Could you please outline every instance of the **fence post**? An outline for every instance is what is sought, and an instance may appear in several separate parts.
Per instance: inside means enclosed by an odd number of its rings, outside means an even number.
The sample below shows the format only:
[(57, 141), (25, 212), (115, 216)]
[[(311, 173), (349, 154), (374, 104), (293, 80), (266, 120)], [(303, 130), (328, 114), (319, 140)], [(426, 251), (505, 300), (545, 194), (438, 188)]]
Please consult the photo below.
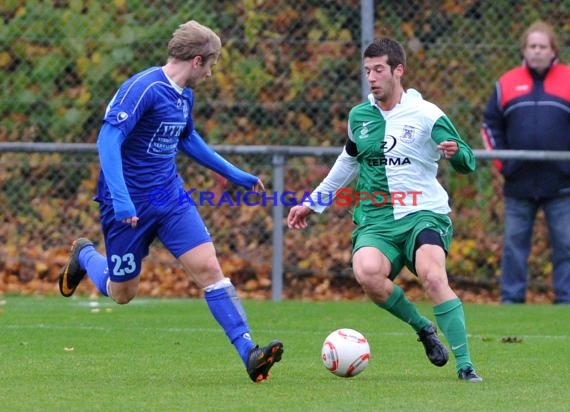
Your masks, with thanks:
[[(374, 0), (361, 0), (361, 48), (362, 52), (374, 39)], [(369, 92), (369, 88), (366, 76), (362, 70), (361, 73), (361, 89), (362, 99), (365, 101)]]
[(272, 214), (273, 224), (273, 230), (272, 237), (273, 241), (272, 264), (272, 301), (280, 301), (282, 298), (283, 284), (283, 257), (284, 231), (283, 224), (284, 206), (279, 197), (284, 193), (284, 173), (285, 155), (276, 153), (272, 155), (273, 179), (274, 190), (277, 195), (277, 199), (274, 205)]

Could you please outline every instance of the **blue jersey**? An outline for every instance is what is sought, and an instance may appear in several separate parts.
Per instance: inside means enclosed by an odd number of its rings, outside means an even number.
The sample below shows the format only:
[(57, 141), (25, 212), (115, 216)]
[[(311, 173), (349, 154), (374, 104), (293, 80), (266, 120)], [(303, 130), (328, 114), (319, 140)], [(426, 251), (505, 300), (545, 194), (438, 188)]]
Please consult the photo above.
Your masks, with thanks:
[[(179, 139), (188, 137), (189, 133), (193, 131), (192, 109), (194, 97), (191, 89), (185, 88), (180, 91), (171, 84), (161, 67), (152, 67), (128, 79), (119, 89), (107, 107), (104, 121), (121, 130), (125, 138), (121, 150), (123, 175), (130, 197), (135, 201), (143, 198), (154, 188), (177, 190), (183, 184), (178, 176), (175, 160)], [(98, 200), (109, 201), (111, 197), (101, 171), (98, 188)]]
[[(148, 254), (149, 246), (157, 236), (176, 258), (203, 243), (212, 241), (195, 205), (190, 202), (180, 200), (179, 191), (183, 186), (182, 179), (178, 176), (175, 158), (179, 150), (200, 164), (220, 174), (236, 184), (248, 189), (253, 187), (260, 181), (257, 177), (241, 170), (223, 158), (207, 145), (194, 128), (191, 112), (194, 98), (191, 89), (178, 86), (166, 75), (161, 67), (153, 67), (133, 76), (120, 87), (108, 106), (97, 142), (101, 166), (97, 199), (100, 203), (100, 210), (109, 267), (112, 281), (126, 281), (139, 275), (143, 258)], [(135, 228), (123, 222), (134, 215), (141, 219)], [(160, 193), (161, 198), (158, 203), (152, 194)]]

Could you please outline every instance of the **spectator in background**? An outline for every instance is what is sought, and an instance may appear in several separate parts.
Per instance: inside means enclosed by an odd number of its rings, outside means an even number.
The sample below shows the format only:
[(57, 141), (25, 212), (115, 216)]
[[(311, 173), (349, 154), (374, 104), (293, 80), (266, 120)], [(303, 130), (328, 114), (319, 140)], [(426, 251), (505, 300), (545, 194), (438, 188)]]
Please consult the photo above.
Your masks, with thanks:
[[(521, 39), (522, 65), (508, 71), (500, 77), (485, 110), (482, 136), (487, 149), (570, 151), (570, 67), (559, 63), (559, 45), (553, 28), (545, 22), (539, 21), (527, 28)], [(495, 163), (504, 178), (505, 218), (504, 240), (501, 267), (501, 303), (524, 303), (526, 295), (528, 264), (533, 227), (537, 211), (542, 208), (547, 220), (552, 248), (553, 284), (556, 296), (555, 303), (570, 304), (570, 161), (528, 161), (517, 159), (509, 159)]]

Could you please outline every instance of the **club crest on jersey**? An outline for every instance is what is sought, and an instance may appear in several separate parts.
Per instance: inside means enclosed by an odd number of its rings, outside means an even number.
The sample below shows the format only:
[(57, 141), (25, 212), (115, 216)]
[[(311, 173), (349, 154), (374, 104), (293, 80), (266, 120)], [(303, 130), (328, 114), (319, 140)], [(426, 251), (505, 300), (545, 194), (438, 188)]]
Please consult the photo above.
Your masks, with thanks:
[(186, 101), (182, 99), (178, 99), (177, 104), (177, 108), (182, 110), (183, 112), (184, 118), (188, 118), (189, 111), (188, 106)]
[(399, 139), (405, 143), (411, 143), (413, 142), (415, 138), (414, 134), (415, 128), (412, 126), (405, 125), (403, 128), (403, 133)]

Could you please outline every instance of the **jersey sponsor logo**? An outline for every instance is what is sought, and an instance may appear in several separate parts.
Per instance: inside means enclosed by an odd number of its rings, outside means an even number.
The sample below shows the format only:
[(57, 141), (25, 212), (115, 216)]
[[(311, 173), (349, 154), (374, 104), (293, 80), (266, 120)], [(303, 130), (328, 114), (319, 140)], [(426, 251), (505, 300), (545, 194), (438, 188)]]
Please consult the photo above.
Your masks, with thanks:
[(147, 153), (158, 156), (169, 157), (175, 155), (180, 135), (181, 135), (186, 126), (186, 122), (162, 122), (157, 129), (149, 143)]
[(395, 137), (387, 134), (384, 141), (379, 143), (379, 153), (381, 154), (385, 154), (390, 152), (396, 145), (397, 141)]
[(411, 163), (410, 159), (406, 157), (402, 158), (396, 157), (376, 157), (372, 158), (366, 159), (368, 166), (400, 166), (412, 164)]
[(404, 142), (405, 143), (411, 143), (413, 142), (415, 138), (414, 133), (415, 129), (413, 126), (405, 125), (403, 128), (403, 132), (400, 138), (400, 140)]
[(394, 149), (397, 143), (396, 137), (390, 135), (386, 135), (384, 141), (379, 142), (372, 145), (370, 149), (370, 155), (373, 157), (380, 157), (388, 153)]

